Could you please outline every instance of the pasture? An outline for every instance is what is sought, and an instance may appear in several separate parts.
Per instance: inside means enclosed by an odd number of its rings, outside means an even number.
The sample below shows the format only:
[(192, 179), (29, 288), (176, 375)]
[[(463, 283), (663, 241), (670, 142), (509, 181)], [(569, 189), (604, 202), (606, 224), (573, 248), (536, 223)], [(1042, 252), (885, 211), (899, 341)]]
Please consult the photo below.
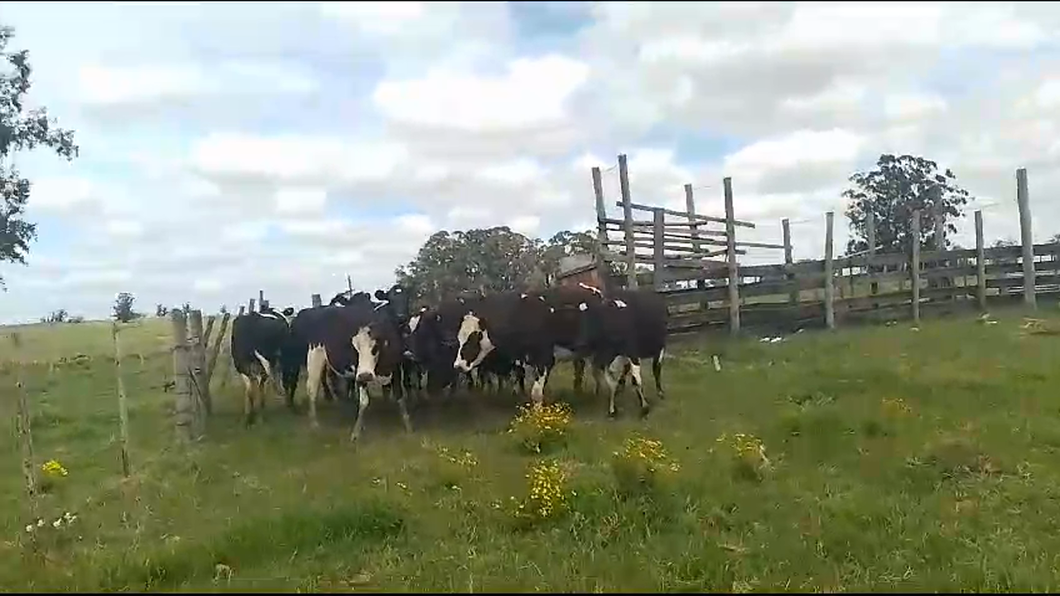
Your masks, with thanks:
[[(4, 590), (411, 591), (1056, 591), (1060, 585), (1060, 336), (1028, 332), (1018, 311), (995, 313), (997, 324), (954, 318), (867, 328), (794, 334), (777, 343), (698, 337), (674, 346), (663, 370), (668, 394), (647, 419), (638, 420), (631, 391), (620, 396), (618, 420), (607, 420), (605, 399), (573, 395), (568, 364), (549, 381), (549, 397), (570, 403), (574, 414), (564, 442), (539, 455), (524, 453), (509, 428), (516, 400), (477, 395), (414, 409), (412, 436), (403, 433), (395, 405), (375, 399), (359, 446), (347, 443), (354, 408), (324, 402), (317, 434), (272, 395), (261, 426), (242, 426), (242, 384), (231, 378), (221, 391), (217, 372), (207, 438), (187, 455), (172, 445), (168, 320), (151, 319), (122, 332), (124, 381), (129, 400), (133, 477), (121, 479), (114, 370), (108, 324), (23, 327), (24, 350), (15, 355), (5, 339), (0, 377), (5, 420), (14, 420), (16, 375), (20, 369), (32, 406), (36, 465), (57, 459), (69, 474), (54, 478), (33, 519), (26, 503), (15, 433), (4, 433), (0, 450), (0, 585)], [(512, 500), (527, 496), (527, 466), (553, 460), (566, 478), (554, 520), (514, 524)], [(679, 467), (661, 469), (654, 485), (632, 484), (613, 454), (635, 435), (657, 440)], [(769, 464), (725, 447), (737, 432), (761, 439)], [(36, 516), (50, 522), (68, 511), (75, 521), (25, 531)], [(1042, 302), (1039, 318), (1060, 329), (1060, 309)], [(721, 355), (722, 372), (710, 365), (713, 352)]]

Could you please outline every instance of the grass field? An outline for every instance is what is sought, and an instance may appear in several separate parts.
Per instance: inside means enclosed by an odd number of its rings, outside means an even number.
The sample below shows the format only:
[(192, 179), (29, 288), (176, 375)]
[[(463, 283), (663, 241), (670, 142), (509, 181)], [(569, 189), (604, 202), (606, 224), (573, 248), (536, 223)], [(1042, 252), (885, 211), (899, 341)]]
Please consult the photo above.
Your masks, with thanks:
[[(205, 441), (189, 456), (169, 449), (172, 433), (164, 384), (171, 366), (165, 321), (149, 321), (124, 333), (123, 371), (130, 404), (134, 476), (122, 482), (118, 462), (117, 398), (107, 326), (90, 324), (23, 328), (22, 374), (31, 399), (37, 465), (55, 458), (68, 470), (39, 501), (44, 527), (25, 531), (32, 518), (23, 494), (17, 443), (9, 432), (0, 446), (0, 585), (4, 590), (633, 591), (993, 591), (1060, 590), (1060, 336), (1026, 333), (1018, 313), (998, 314), (997, 325), (955, 319), (826, 333), (800, 333), (780, 342), (697, 340), (677, 349), (665, 368), (668, 396), (644, 422), (636, 418), (632, 394), (623, 395), (619, 420), (605, 419), (606, 403), (570, 394), (569, 365), (550, 382), (551, 394), (572, 404), (574, 414), (564, 442), (540, 455), (525, 454), (508, 428), (515, 402), (477, 397), (413, 411), (414, 435), (403, 434), (396, 407), (380, 400), (372, 405), (360, 446), (347, 443), (352, 411), (327, 404), (318, 434), (272, 399), (262, 426), (243, 429), (238, 381), (214, 390), (216, 407)], [(527, 466), (552, 460), (567, 477), (555, 519), (515, 524), (511, 502), (527, 496)], [(660, 467), (653, 484), (637, 484), (647, 473), (612, 455), (637, 434), (657, 440), (680, 468)], [(2, 414), (13, 420), (17, 368), (5, 341)], [(725, 447), (736, 432), (761, 439), (769, 465), (750, 446), (737, 453)], [(47, 523), (66, 512), (78, 517), (56, 529)], [(711, 353), (721, 353), (722, 373), (710, 366)], [(1047, 322), (1060, 328), (1060, 316), (1040, 314)], [(49, 364), (79, 352), (89, 357)], [(1054, 303), (1042, 311), (1060, 315)]]

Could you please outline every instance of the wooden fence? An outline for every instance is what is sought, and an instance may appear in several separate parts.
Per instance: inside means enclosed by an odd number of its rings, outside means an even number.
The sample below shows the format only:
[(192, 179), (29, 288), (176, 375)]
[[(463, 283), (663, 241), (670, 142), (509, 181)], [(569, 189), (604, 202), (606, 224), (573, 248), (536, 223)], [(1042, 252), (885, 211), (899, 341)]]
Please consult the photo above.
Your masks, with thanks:
[[(592, 170), (596, 198), (598, 261), (624, 263), (625, 279), (609, 279), (609, 284), (633, 287), (648, 284), (668, 298), (671, 333), (726, 326), (733, 335), (743, 327), (783, 331), (816, 326), (833, 327), (852, 322), (909, 318), (919, 322), (922, 312), (947, 313), (963, 309), (986, 310), (991, 303), (1019, 299), (1033, 308), (1039, 295), (1060, 295), (1060, 244), (1032, 244), (1026, 169), (1017, 170), (1017, 195), (1023, 243), (1019, 246), (985, 248), (982, 211), (975, 211), (976, 249), (945, 250), (945, 229), (941, 217), (932, 217), (938, 210), (913, 214), (911, 235), (918, 238), (921, 224), (935, 225), (934, 245), (926, 248), (914, 242), (910, 253), (877, 253), (874, 219), (866, 220), (869, 251), (835, 257), (833, 244), (834, 212), (825, 213), (824, 259), (793, 261), (789, 220), (782, 220), (783, 243), (744, 242), (737, 240), (737, 229), (755, 228), (755, 223), (735, 219), (731, 178), (724, 178), (725, 216), (719, 217), (696, 213), (691, 184), (685, 185), (686, 212), (632, 203), (625, 155), (618, 156), (622, 219), (608, 218), (599, 167)], [(749, 248), (782, 250), (783, 262), (765, 265), (740, 265), (739, 258)], [(653, 214), (650, 220), (635, 220), (632, 214), (639, 211)], [(637, 265), (651, 265), (651, 272), (639, 271)]]

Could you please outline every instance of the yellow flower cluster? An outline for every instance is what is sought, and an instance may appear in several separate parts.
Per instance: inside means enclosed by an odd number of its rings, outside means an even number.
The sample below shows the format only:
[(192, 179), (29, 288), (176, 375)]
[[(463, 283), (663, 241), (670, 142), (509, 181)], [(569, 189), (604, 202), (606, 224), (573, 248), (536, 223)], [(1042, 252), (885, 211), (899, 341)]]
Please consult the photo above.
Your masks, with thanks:
[(64, 477), (68, 475), (68, 471), (61, 463), (53, 459), (48, 461), (41, 466), (41, 469), (44, 474), (51, 477)]
[(900, 416), (909, 414), (912, 410), (910, 406), (901, 398), (883, 398), (881, 404), (885, 414), (893, 416)]
[(644, 466), (648, 472), (653, 474), (661, 469), (666, 469), (672, 472), (678, 472), (680, 468), (678, 462), (672, 461), (664, 449), (660, 441), (641, 437), (632, 437), (625, 442), (623, 450), (614, 453), (615, 457), (624, 460), (637, 463)]
[(573, 417), (572, 412), (567, 404), (557, 403), (556, 404), (536, 406), (520, 406), (518, 414), (513, 421), (508, 432), (516, 434), (523, 446), (535, 453), (540, 453), (543, 447), (550, 443), (557, 442), (564, 437)]
[(765, 452), (765, 447), (762, 441), (757, 436), (741, 433), (735, 433), (731, 438), (726, 434), (722, 434), (717, 440), (718, 443), (725, 444), (731, 448), (737, 458), (757, 466), (768, 466), (770, 462)]
[(439, 450), (439, 454), (441, 458), (448, 462), (464, 468), (474, 468), (478, 464), (477, 460), (471, 452), (466, 450), (462, 453), (458, 455), (453, 454), (445, 447), (441, 447)]
[(516, 508), (515, 512), (518, 517), (528, 521), (542, 521), (556, 516), (564, 511), (567, 504), (569, 493), (566, 489), (567, 473), (557, 462), (549, 461), (539, 463), (531, 466), (526, 476), (528, 483), (528, 495)]

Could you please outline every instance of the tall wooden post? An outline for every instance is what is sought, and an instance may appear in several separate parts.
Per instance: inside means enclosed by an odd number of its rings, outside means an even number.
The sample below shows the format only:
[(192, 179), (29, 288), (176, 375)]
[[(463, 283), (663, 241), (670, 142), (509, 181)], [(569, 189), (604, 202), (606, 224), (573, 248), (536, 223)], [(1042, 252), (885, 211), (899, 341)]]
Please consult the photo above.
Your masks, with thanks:
[(198, 438), (196, 433), (194, 397), (192, 393), (191, 364), (191, 352), (187, 339), (186, 317), (182, 309), (172, 309), (171, 314), (173, 337), (174, 371), (174, 392), (176, 397), (175, 410), (175, 423), (178, 439), (185, 442), (189, 442)]
[(738, 335), (740, 328), (740, 306), (738, 285), (739, 281), (737, 256), (735, 242), (735, 221), (731, 177), (725, 177), (723, 181), (725, 213), (726, 219), (727, 261), (728, 271), (728, 292), (730, 327), (730, 332), (733, 336)]
[(316, 293), (311, 295), (311, 303), (313, 307), (318, 307), (322, 306), (322, 302), (321, 295)]
[(981, 210), (976, 210), (974, 216), (976, 240), (977, 282), (977, 296), (979, 309), (985, 312), (987, 307), (986, 300), (985, 250), (985, 242), (983, 228), (983, 219)]
[(121, 363), (122, 355), (120, 345), (118, 322), (114, 321), (112, 325), (112, 338), (114, 346), (115, 371), (116, 376), (121, 446), (120, 451), (120, 461), (123, 477), (129, 477), (131, 472), (129, 441), (127, 399), (121, 369)]
[[(870, 281), (870, 294), (874, 296), (878, 294), (879, 289), (878, 284), (874, 279), (874, 265), (876, 250), (876, 229), (874, 213), (870, 212), (866, 214), (866, 233), (868, 248), (866, 272), (868, 273)], [(878, 306), (874, 301), (873, 308)]]
[(255, 312), (255, 298), (254, 300), (253, 298), (249, 300), (247, 311), (248, 313), (252, 313)]
[(35, 522), (38, 512), (38, 504), (37, 499), (39, 486), (35, 461), (32, 431), (32, 415), (27, 394), (23, 380), (23, 369), (21, 349), (21, 336), (19, 332), (13, 332), (10, 337), (14, 351), (14, 357), (16, 369), (17, 412), (16, 427), (21, 450), (24, 485), (29, 501), (30, 514)]
[[(784, 250), (784, 265), (790, 269), (793, 265), (793, 250), (791, 242), (790, 223), (788, 218), (781, 219)], [(795, 275), (790, 271), (785, 274), (785, 278), (789, 284), (794, 285), (789, 292), (789, 305), (794, 306), (798, 306), (800, 293), (797, 286), (794, 286), (796, 279)]]
[(192, 310), (189, 316), (189, 344), (192, 351), (192, 364), (193, 384), (192, 388), (194, 393), (196, 409), (196, 424), (203, 422), (203, 415), (212, 412), (212, 405), (205, 374), (206, 370), (206, 356), (205, 352), (202, 314), (200, 310)]
[(623, 209), (627, 272), (627, 287), (632, 289), (638, 287), (636, 275), (636, 261), (633, 225), (632, 203), (628, 177), (627, 158), (626, 154), (619, 154), (618, 159), (620, 190)]
[(911, 232), (912, 250), (911, 270), (912, 300), (912, 314), (915, 325), (920, 322), (920, 246), (921, 212), (918, 210), (914, 210), (912, 218), (912, 228)]
[(206, 386), (209, 387), (216, 366), (216, 362), (223, 342), (225, 341), (227, 328), (230, 321), (230, 313), (225, 313), (222, 318), (218, 336), (213, 344), (207, 346), (208, 354), (206, 365)]
[(605, 294), (610, 295), (613, 290), (612, 285), (610, 261), (608, 254), (608, 237), (606, 223), (607, 215), (602, 183), (602, 174), (600, 168), (594, 166), (591, 171), (597, 221), (596, 255), (597, 269)]
[(825, 249), (824, 272), (824, 286), (825, 320), (828, 329), (835, 329), (835, 313), (834, 309), (835, 301), (835, 288), (833, 250), (833, 242), (834, 212), (830, 211), (826, 213)]
[(1034, 262), (1034, 248), (1032, 228), (1032, 218), (1029, 203), (1029, 195), (1026, 168), (1020, 168), (1016, 170), (1017, 186), (1017, 199), (1021, 232), (1023, 272), (1023, 292), (1025, 305), (1036, 310), (1036, 295), (1035, 290), (1036, 280)]
[[(687, 218), (690, 223), (696, 223), (696, 210), (693, 185), (689, 183), (684, 185), (685, 199)], [(703, 248), (702, 243), (698, 240), (700, 236), (698, 226), (691, 228), (691, 232), (693, 249), (698, 257)], [(706, 283), (704, 279), (700, 278), (696, 280), (696, 286), (697, 290), (702, 291), (706, 289)], [(701, 311), (706, 311), (709, 307), (709, 301), (704, 298), (700, 304)]]
[(664, 289), (666, 272), (665, 263), (665, 211), (661, 208), (652, 209), (653, 215), (653, 286), (656, 292), (660, 292)]

